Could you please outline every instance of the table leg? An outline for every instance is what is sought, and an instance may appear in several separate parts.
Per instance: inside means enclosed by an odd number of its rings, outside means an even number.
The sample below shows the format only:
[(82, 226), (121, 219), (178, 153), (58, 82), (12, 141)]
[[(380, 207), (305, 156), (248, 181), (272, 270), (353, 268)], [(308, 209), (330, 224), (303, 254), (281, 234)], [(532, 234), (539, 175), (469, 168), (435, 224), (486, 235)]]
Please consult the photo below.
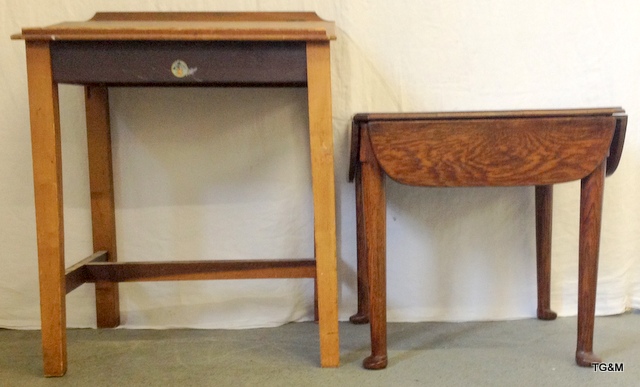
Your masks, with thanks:
[(384, 174), (375, 157), (367, 134), (367, 130), (363, 130), (361, 145), (362, 154), (362, 181), (365, 237), (369, 286), (369, 312), (371, 336), (371, 355), (364, 360), (363, 364), (366, 369), (381, 369), (387, 367), (387, 330), (386, 307), (386, 204), (384, 184)]
[[(108, 262), (117, 262), (114, 195), (113, 188), (113, 177), (110, 126), (108, 96), (108, 88), (103, 86), (86, 86), (85, 91), (85, 100), (88, 148), (89, 172), (91, 197), (93, 244), (94, 252), (103, 250), (108, 252)], [(101, 328), (117, 327), (120, 323), (118, 283), (107, 282), (97, 282), (95, 285), (97, 326)]]
[(543, 320), (554, 320), (558, 315), (550, 309), (550, 282), (551, 260), (552, 217), (553, 191), (553, 185), (535, 186), (536, 222), (536, 245), (537, 267), (537, 287), (538, 297), (537, 318)]
[(578, 365), (588, 367), (593, 363), (602, 361), (593, 352), (593, 338), (599, 249), (602, 207), (606, 162), (602, 162), (591, 174), (581, 180), (580, 226), (579, 249), (578, 318), (576, 360)]
[(308, 106), (312, 181), (314, 210), (314, 234), (316, 262), (316, 278), (318, 294), (318, 310), (320, 339), (321, 367), (337, 367), (339, 363), (339, 343), (338, 320), (336, 239), (334, 161), (331, 90), (330, 51), (328, 42), (307, 42), (307, 64)]
[(66, 371), (67, 355), (66, 344), (65, 277), (61, 149), (61, 144), (57, 84), (53, 82), (49, 42), (37, 41), (26, 41), (28, 85), (30, 112), (35, 204), (39, 271), (42, 341), (44, 365), (44, 375), (49, 376), (63, 376)]
[(350, 317), (350, 321), (354, 324), (365, 324), (369, 322), (368, 286), (368, 279), (367, 258), (365, 236), (363, 207), (362, 186), (362, 174), (359, 168), (355, 172), (356, 217), (357, 239), (357, 296), (358, 308), (357, 313)]

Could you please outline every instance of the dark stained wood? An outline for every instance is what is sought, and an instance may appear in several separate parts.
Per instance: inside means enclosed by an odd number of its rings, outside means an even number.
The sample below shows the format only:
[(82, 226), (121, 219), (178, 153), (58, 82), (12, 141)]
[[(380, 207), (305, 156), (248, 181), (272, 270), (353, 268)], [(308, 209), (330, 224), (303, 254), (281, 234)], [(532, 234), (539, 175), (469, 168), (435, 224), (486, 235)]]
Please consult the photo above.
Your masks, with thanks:
[(89, 263), (98, 262), (105, 262), (108, 258), (108, 251), (99, 251), (70, 267), (66, 271), (65, 277), (66, 287), (66, 295), (83, 284), (89, 282), (90, 276), (85, 266)]
[(201, 280), (228, 279), (284, 278), (315, 278), (316, 261), (312, 259), (306, 260), (284, 260), (208, 261), (181, 261), (159, 262), (115, 262), (95, 263), (86, 265), (90, 282), (100, 281), (121, 282), (150, 281)]
[(362, 179), (360, 175), (362, 172), (359, 167), (355, 172), (356, 218), (357, 236), (357, 307), (358, 309), (356, 313), (350, 317), (350, 322), (357, 324), (365, 324), (369, 322), (369, 304), (368, 300), (369, 296), (368, 271), (365, 229), (365, 219), (363, 207), (363, 200)]
[(319, 317), (318, 298), (318, 286), (317, 282), (314, 277), (314, 322), (319, 322)]
[(389, 176), (400, 183), (418, 186), (482, 186), (547, 185), (579, 179), (594, 169), (608, 153), (615, 127), (615, 117), (595, 117), (444, 120), (370, 122), (369, 131), (375, 155), (381, 166)]
[(360, 157), (360, 124), (356, 120), (352, 120), (350, 148), (349, 181), (355, 181), (356, 224), (357, 230), (356, 234), (357, 240), (357, 311), (354, 315), (350, 316), (350, 322), (354, 324), (365, 324), (369, 322), (369, 292), (366, 245), (363, 204), (363, 196)]
[(362, 132), (360, 159), (362, 163), (361, 171), (362, 175), (362, 188), (364, 227), (367, 262), (367, 271), (369, 290), (369, 317), (371, 332), (371, 355), (364, 359), (363, 366), (368, 369), (381, 369), (387, 367), (386, 314), (386, 202), (384, 184), (384, 174), (377, 161), (372, 151), (371, 143), (366, 130)]
[(616, 120), (616, 127), (610, 150), (610, 154), (607, 160), (607, 176), (614, 173), (619, 163), (622, 153), (626, 130), (627, 117), (621, 107), (589, 109), (529, 110), (486, 112), (444, 112), (422, 113), (361, 113), (354, 116), (352, 125), (351, 146), (351, 156), (349, 171), (349, 181), (353, 181), (358, 160), (352, 156), (358, 153), (359, 143), (359, 133), (360, 123), (416, 120), (438, 120), (442, 119), (453, 120), (482, 119), (531, 118), (551, 118), (584, 116), (613, 116)]
[(535, 186), (536, 230), (536, 246), (537, 268), (537, 285), (538, 297), (537, 318), (543, 320), (553, 320), (558, 316), (550, 307), (550, 294), (551, 252), (553, 192), (553, 185)]
[[(621, 108), (571, 110), (451, 113), (357, 114), (353, 121), (349, 178), (356, 180), (356, 192), (362, 184), (362, 206), (358, 202), (360, 196), (356, 193), (356, 210), (364, 220), (364, 228), (358, 227), (358, 276), (368, 281), (369, 305), (359, 304), (356, 322), (364, 317), (360, 310), (368, 310), (371, 326), (372, 354), (363, 361), (365, 368), (376, 369), (385, 367), (387, 362), (386, 341), (386, 327), (380, 320), (386, 320), (385, 267), (384, 203), (383, 170), (401, 183), (425, 186), (514, 185), (534, 185), (536, 200), (536, 233), (538, 288), (538, 318), (553, 319), (557, 316), (550, 308), (550, 295), (552, 183), (582, 179), (581, 196), (578, 331), (576, 362), (583, 367), (600, 360), (593, 353), (593, 329), (603, 186), (605, 173), (613, 173), (621, 157), (627, 118)], [(360, 264), (360, 254), (366, 251), (368, 268)], [(364, 248), (360, 248), (360, 239), (364, 239)], [(610, 160), (614, 165), (606, 166)]]
[(589, 367), (595, 362), (601, 362), (600, 358), (593, 353), (593, 338), (597, 280), (603, 196), (606, 162), (603, 162), (590, 174), (581, 180), (580, 216), (579, 253), (578, 298), (578, 317), (576, 361), (579, 366)]
[(227, 21), (231, 22), (246, 21), (272, 21), (276, 22), (307, 21), (324, 21), (316, 13), (310, 12), (243, 12), (241, 13), (233, 12), (133, 12), (98, 12), (89, 20), (94, 21), (182, 21), (186, 20), (193, 21)]
[(598, 116), (624, 116), (624, 110), (619, 107), (607, 107), (605, 108), (575, 109), (526, 110), (484, 111), (446, 112), (406, 113), (360, 113), (355, 115), (353, 119), (356, 123), (389, 121), (438, 120), (444, 119), (451, 120), (490, 119), (536, 118), (548, 118)]
[(606, 175), (608, 176), (613, 174), (616, 170), (619, 164), (622, 154), (626, 131), (627, 121), (627, 115), (617, 115), (616, 118), (616, 129), (612, 141), (609, 154), (606, 165)]
[(351, 134), (350, 147), (350, 157), (349, 168), (348, 181), (354, 181), (356, 173), (360, 166), (359, 162), (360, 136), (360, 123), (354, 119), (352, 122)]
[[(291, 86), (301, 87), (306, 85), (306, 51), (304, 42), (198, 42), (146, 41), (57, 41), (52, 44), (52, 56), (54, 79), (58, 83), (132, 86), (136, 85), (155, 86)], [(174, 76), (171, 66), (178, 60), (186, 63), (192, 74), (181, 77)]]

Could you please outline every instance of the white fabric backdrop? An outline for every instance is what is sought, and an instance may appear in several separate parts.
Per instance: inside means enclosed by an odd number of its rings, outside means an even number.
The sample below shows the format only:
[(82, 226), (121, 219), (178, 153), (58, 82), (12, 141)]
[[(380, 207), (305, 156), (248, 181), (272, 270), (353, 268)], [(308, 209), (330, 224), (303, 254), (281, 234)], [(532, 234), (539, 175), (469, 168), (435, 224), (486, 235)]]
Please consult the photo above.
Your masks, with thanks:
[[(639, 177), (640, 117), (640, 3), (634, 0), (589, 1), (539, 0), (534, 2), (446, 0), (373, 1), (369, 0), (165, 1), (93, 0), (89, 1), (1, 0), (0, 83), (0, 327), (29, 328), (39, 327), (37, 267), (24, 43), (7, 39), (23, 27), (46, 25), (65, 20), (87, 20), (97, 11), (313, 11), (338, 25), (338, 40), (332, 44), (334, 124), (337, 193), (340, 317), (344, 321), (356, 308), (354, 185), (346, 183), (350, 117), (358, 112), (450, 111), (623, 106), (630, 115), (627, 138), (619, 170), (606, 184), (597, 314), (617, 314), (631, 307), (640, 308), (640, 181)], [(309, 257), (313, 255), (312, 214), (304, 89), (111, 89), (119, 257), (123, 260), (273, 258)], [(388, 314), (391, 321), (515, 319), (535, 316), (534, 206), (532, 188), (419, 189), (388, 182)], [(121, 299), (124, 327), (181, 327), (236, 328), (270, 326), (312, 318), (312, 282), (308, 280), (259, 280), (121, 284)], [(60, 89), (62, 125), (67, 266), (91, 254), (90, 216), (82, 89), (64, 85)], [(578, 183), (558, 185), (555, 192), (551, 306), (562, 315), (576, 314), (577, 279)], [(68, 326), (95, 327), (92, 285), (85, 285), (68, 296)]]

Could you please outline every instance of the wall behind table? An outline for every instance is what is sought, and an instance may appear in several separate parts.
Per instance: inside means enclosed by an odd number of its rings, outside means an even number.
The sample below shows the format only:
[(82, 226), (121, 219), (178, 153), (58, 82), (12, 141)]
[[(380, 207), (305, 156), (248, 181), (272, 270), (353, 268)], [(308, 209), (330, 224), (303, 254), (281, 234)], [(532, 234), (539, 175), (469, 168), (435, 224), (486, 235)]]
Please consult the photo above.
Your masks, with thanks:
[[(624, 106), (630, 117), (624, 154), (619, 169), (606, 184), (597, 314), (615, 314), (631, 307), (640, 308), (639, 136), (635, 129), (640, 123), (640, 4), (634, 1), (577, 2), (544, 0), (529, 4), (494, 0), (482, 2), (457, 1), (239, 1), (143, 2), (6, 0), (0, 1), (0, 52), (0, 269), (0, 327), (30, 328), (39, 327), (37, 266), (24, 43), (7, 39), (23, 27), (47, 25), (66, 20), (86, 20), (98, 11), (313, 11), (338, 25), (338, 40), (332, 43), (332, 63), (337, 190), (340, 317), (344, 320), (355, 311), (355, 221), (353, 185), (346, 182), (349, 144), (349, 120), (357, 112), (451, 111)], [(273, 258), (306, 257), (314, 254), (305, 91), (300, 89), (149, 89), (111, 89), (119, 255), (122, 260)], [(419, 189), (388, 182), (388, 256), (389, 318), (393, 321), (507, 319), (535, 316), (535, 270), (533, 189), (527, 188)], [(312, 282), (308, 280), (233, 281), (122, 284), (123, 324), (128, 327), (183, 327), (236, 328), (270, 326), (312, 318)], [(82, 88), (64, 85), (60, 89), (62, 129), (67, 267), (91, 253), (90, 217)], [(555, 191), (552, 284), (552, 306), (562, 315), (575, 315), (577, 286), (578, 183), (558, 185)], [(76, 327), (95, 326), (92, 285), (85, 285), (68, 296), (68, 325)]]

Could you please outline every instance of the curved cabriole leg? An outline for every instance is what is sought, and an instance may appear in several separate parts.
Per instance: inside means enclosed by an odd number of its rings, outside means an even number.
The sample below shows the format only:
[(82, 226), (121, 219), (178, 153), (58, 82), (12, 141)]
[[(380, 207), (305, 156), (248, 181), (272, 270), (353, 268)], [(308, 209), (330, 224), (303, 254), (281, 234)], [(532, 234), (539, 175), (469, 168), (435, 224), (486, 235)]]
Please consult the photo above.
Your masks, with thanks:
[(538, 297), (537, 318), (543, 320), (556, 320), (557, 314), (550, 309), (550, 282), (551, 260), (552, 217), (553, 191), (553, 185), (535, 186), (536, 224), (536, 246), (537, 268), (537, 287)]
[(363, 200), (362, 193), (362, 174), (359, 167), (355, 173), (356, 214), (357, 240), (357, 294), (358, 308), (357, 313), (350, 317), (350, 322), (354, 324), (365, 324), (369, 322), (368, 286), (368, 276), (366, 248), (366, 238), (364, 226)]
[(593, 363), (602, 362), (593, 352), (593, 341), (598, 262), (602, 205), (606, 162), (602, 162), (590, 175), (582, 179), (581, 184), (579, 254), (578, 315), (576, 361), (579, 366), (589, 367)]
[(381, 369), (387, 367), (386, 297), (386, 204), (384, 186), (384, 175), (372, 152), (366, 130), (364, 130), (362, 143), (363, 149), (362, 181), (363, 195), (363, 208), (368, 277), (369, 281), (369, 310), (371, 337), (371, 355), (364, 360), (363, 364), (366, 369)]

